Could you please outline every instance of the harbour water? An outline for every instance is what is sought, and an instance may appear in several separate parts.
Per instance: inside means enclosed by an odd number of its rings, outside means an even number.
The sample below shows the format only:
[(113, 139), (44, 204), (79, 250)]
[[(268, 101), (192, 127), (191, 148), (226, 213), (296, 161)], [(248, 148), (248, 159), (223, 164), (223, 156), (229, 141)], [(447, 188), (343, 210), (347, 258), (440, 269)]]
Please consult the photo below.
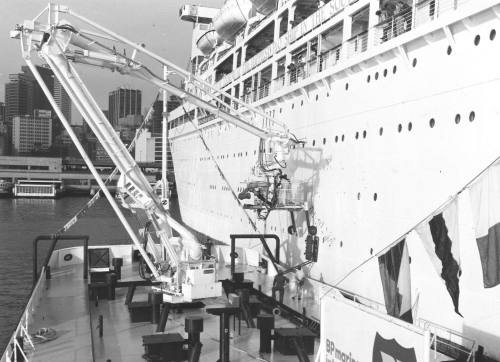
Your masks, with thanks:
[[(32, 242), (35, 237), (42, 234), (52, 234), (76, 213), (89, 199), (84, 197), (66, 197), (58, 200), (42, 199), (0, 199), (0, 346), (0, 350), (4, 350), (6, 344), (17, 323), (31, 289), (32, 283)], [(66, 234), (71, 235), (89, 235), (91, 244), (109, 244), (128, 243), (129, 238), (106, 200), (101, 198)], [(139, 227), (139, 222), (131, 213), (126, 210), (124, 211), (133, 227)], [(41, 247), (43, 257), (46, 248)], [(64, 243), (61, 247), (73, 245)]]

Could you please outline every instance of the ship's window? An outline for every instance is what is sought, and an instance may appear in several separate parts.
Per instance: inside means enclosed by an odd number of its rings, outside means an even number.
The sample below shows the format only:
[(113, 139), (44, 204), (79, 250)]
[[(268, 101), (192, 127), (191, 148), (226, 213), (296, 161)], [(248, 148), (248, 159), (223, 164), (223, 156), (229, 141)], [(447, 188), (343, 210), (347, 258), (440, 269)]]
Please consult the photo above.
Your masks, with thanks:
[(326, 97), (329, 97), (330, 95), (328, 91), (326, 94)]
[(449, 56), (452, 52), (452, 47), (450, 46), (449, 45), (447, 49), (447, 53)]
[(246, 156), (248, 156), (248, 152), (246, 150), (245, 155)]
[(303, 149), (305, 146), (305, 142), (303, 142), (302, 145)]
[(496, 36), (496, 30), (494, 29), (493, 28), (490, 32), (490, 40), (494, 40)]
[(434, 118), (431, 118), (429, 122), (430, 127), (433, 128), (435, 126), (435, 122)]
[(326, 138), (323, 138), (323, 145), (327, 144), (326, 143)]
[(367, 77), (367, 81), (366, 79), (367, 83), (370, 83), (371, 77), (369, 74)]
[(379, 74), (377, 71), (375, 74), (375, 80), (378, 80), (379, 76)]
[(335, 136), (335, 143), (339, 142), (338, 141), (338, 136)]
[(379, 130), (379, 135), (382, 136), (383, 134), (383, 127), (380, 127)]
[(397, 71), (397, 67), (395, 64), (393, 67), (393, 73), (394, 75)]
[(474, 43), (476, 46), (479, 45), (480, 41), (480, 35), (476, 35), (476, 37), (474, 39)]
[(377, 201), (378, 196), (377, 193), (374, 193), (373, 196), (373, 200), (376, 201)]
[(461, 118), (460, 114), (456, 114), (455, 119), (455, 123), (458, 124), (460, 123)]
[(343, 134), (341, 138), (342, 142), (344, 142), (345, 137)]
[(255, 156), (257, 151), (255, 150), (254, 150), (254, 154)]
[(475, 112), (473, 111), (471, 111), (469, 117), (469, 121), (472, 122), (475, 120)]
[(304, 101), (302, 99), (301, 102), (301, 106), (303, 106)]
[(357, 200), (360, 200), (361, 196), (360, 192), (358, 192), (357, 196)]
[(312, 145), (314, 148), (315, 144), (315, 140), (313, 140)]
[(292, 103), (291, 109), (294, 109), (294, 103)]
[(282, 112), (282, 108), (280, 108), (279, 111), (280, 115)]
[(349, 86), (349, 83), (346, 83), (345, 86), (345, 90), (348, 90)]
[(370, 255), (373, 255), (373, 248), (370, 248)]
[(408, 125), (408, 131), (411, 131), (412, 129), (412, 122), (409, 122)]
[(356, 132), (355, 137), (355, 139), (358, 139), (359, 137), (359, 132)]
[(402, 126), (400, 123), (398, 126), (398, 132), (401, 132), (402, 130)]
[(387, 75), (387, 69), (386, 70), (385, 68), (383, 73), (385, 78)]
[(316, 100), (317, 102), (319, 98), (319, 97), (318, 93), (315, 98)]
[(344, 246), (343, 245), (343, 241), (340, 241), (340, 247)]
[(366, 138), (367, 134), (366, 130), (364, 130), (363, 133), (363, 138)]
[(416, 67), (417, 63), (417, 58), (414, 58), (412, 62), (412, 66), (415, 67)]

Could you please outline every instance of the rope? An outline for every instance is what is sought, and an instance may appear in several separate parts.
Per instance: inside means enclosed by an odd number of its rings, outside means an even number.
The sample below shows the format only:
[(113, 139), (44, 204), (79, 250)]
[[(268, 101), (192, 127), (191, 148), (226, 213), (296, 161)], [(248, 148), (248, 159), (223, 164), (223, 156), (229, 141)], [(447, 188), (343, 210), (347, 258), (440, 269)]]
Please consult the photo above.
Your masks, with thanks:
[(220, 166), (217, 162), (208, 145), (205, 140), (201, 130), (197, 127), (189, 113), (185, 109), (184, 105), (182, 105), (183, 110), (185, 114), (197, 132), (199, 137), (203, 144), (206, 150), (209, 154), (211, 159), (215, 165), (218, 172), (221, 177), (229, 189), (234, 199), (238, 204), (248, 220), (254, 232), (259, 233), (256, 225), (244, 208), (242, 204), (234, 190), (225, 176)]
[(57, 338), (58, 336), (56, 330), (52, 328), (40, 328), (36, 333), (30, 334), (33, 344), (40, 344), (48, 342), (53, 340)]

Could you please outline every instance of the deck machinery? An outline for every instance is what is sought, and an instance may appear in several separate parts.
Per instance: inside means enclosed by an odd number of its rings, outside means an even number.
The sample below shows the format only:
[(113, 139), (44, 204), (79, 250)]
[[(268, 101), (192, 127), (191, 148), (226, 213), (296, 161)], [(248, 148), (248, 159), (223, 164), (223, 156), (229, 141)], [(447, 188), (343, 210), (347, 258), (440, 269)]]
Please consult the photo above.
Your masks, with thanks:
[[(202, 246), (188, 229), (172, 218), (103, 113), (80, 77), (73, 63), (78, 63), (98, 68), (103, 68), (148, 81), (163, 91), (173, 94), (194, 105), (204, 112), (209, 113), (254, 135), (261, 140), (259, 163), (254, 169), (247, 189), (254, 202), (269, 210), (276, 199), (277, 183), (282, 179), (281, 170), (285, 166), (290, 144), (298, 142), (283, 124), (277, 122), (259, 110), (220, 90), (145, 48), (145, 46), (131, 41), (80, 15), (66, 6), (50, 4), (37, 17), (17, 26), (11, 33), (11, 38), (20, 39), (23, 57), (82, 156), (151, 272), (155, 279), (162, 282), (162, 290), (167, 301), (187, 301), (221, 295), (221, 287), (216, 276), (215, 260), (202, 260)], [(107, 189), (52, 96), (31, 59), (35, 52), (52, 70), (69, 95), (72, 101), (98, 139), (121, 174), (121, 188), (131, 207), (142, 210), (146, 215), (161, 243), (161, 251), (150, 244), (145, 248), (125, 218), (116, 202)], [(159, 76), (139, 61), (140, 56), (150, 57), (163, 67), (164, 77)], [(65, 19), (61, 19), (61, 15), (69, 16), (92, 27), (92, 31), (80, 30)], [(185, 84), (183, 88), (176, 86), (172, 79), (175, 75)], [(268, 200), (263, 200), (259, 190), (266, 186)], [(133, 49), (128, 52), (116, 50), (119, 45)], [(174, 238), (172, 228), (180, 234), (180, 238)], [(270, 155), (264, 152), (270, 149), (275, 151)], [(43, 15), (47, 15), (47, 22), (42, 21)], [(297, 210), (297, 205), (293, 205), (290, 210)]]

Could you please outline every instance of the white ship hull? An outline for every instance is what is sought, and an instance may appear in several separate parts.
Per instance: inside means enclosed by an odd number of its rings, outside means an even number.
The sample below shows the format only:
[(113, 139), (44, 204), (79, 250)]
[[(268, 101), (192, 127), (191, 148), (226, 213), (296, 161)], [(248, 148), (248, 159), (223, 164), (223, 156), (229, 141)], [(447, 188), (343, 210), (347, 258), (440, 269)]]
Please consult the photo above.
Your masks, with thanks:
[[(431, 22), (371, 50), (349, 58), (298, 83), (279, 89), (275, 86), (272, 95), (254, 103), (290, 128), (306, 144), (292, 149), (285, 172), (293, 182), (303, 183), (320, 240), (319, 259), (309, 271), (309, 277), (353, 292), (383, 304), (384, 299), (377, 258), (373, 256), (406, 233), (460, 190), (500, 155), (500, 102), (496, 99), (500, 91), (500, 37), (494, 37), (493, 29), (500, 30), (500, 7), (488, 1), (478, 3), (471, 1), (462, 3), (464, 12), (450, 12), (437, 23)], [(495, 347), (500, 336), (498, 308), (500, 288), (483, 289), (481, 264), (469, 214), (470, 207), (462, 207), (459, 212), (464, 239), (460, 244), (462, 259), (460, 285), (460, 309), (464, 318), (456, 314), (443, 281), (432, 266), (422, 245), (412, 233), (407, 238), (411, 258), (412, 304), (418, 317), (438, 323), (461, 333), (487, 348), (492, 357), (500, 358), (500, 348)], [(171, 129), (172, 151), (182, 220), (195, 229), (215, 239), (227, 242), (229, 234), (254, 232), (243, 209), (239, 206), (190, 123)], [(233, 190), (239, 193), (257, 160), (258, 138), (217, 119), (203, 126), (203, 136)], [(289, 266), (304, 261), (306, 224), (302, 213), (297, 220), (298, 236), (290, 236), (286, 230), (291, 223), (289, 211), (271, 211), (265, 223), (257, 220), (252, 211), (247, 211), (262, 233), (275, 233), (281, 238), (282, 252)], [(249, 241), (244, 247), (257, 247), (257, 243)]]

